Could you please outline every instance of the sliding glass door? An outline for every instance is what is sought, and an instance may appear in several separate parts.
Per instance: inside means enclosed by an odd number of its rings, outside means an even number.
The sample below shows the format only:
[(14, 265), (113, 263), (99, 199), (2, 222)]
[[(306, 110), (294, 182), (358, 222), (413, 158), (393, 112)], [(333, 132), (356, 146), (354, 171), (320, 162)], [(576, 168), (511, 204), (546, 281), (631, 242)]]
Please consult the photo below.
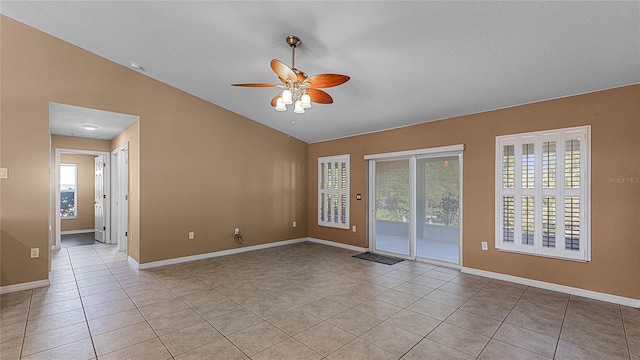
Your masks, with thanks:
[(365, 157), (369, 162), (369, 238), (371, 251), (411, 259), (423, 259), (433, 262), (460, 265), (461, 251), (461, 232), (462, 146), (434, 149), (427, 149), (420, 151), (373, 155)]
[(458, 156), (443, 156), (417, 159), (416, 168), (416, 217), (418, 223), (416, 229), (416, 257), (459, 264), (460, 244), (460, 165)]
[(410, 257), (410, 213), (409, 208), (410, 202), (409, 163), (408, 159), (398, 160), (380, 161), (376, 163), (375, 172), (375, 239), (375, 251), (384, 252)]

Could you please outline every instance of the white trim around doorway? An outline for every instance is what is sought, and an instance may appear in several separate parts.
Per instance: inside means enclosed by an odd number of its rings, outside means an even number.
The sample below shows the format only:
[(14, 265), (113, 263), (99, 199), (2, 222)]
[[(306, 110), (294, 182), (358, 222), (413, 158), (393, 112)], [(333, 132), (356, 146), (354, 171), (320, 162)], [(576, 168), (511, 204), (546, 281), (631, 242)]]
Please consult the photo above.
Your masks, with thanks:
[[(129, 173), (128, 162), (128, 157), (129, 143), (127, 142), (118, 148), (114, 149), (111, 153), (112, 164), (111, 183), (112, 194), (111, 199), (111, 210), (112, 220), (111, 243), (118, 245), (118, 251), (127, 252), (128, 248), (128, 217), (129, 211), (128, 206), (129, 186), (128, 177)], [(125, 204), (125, 207), (119, 205)]]
[[(54, 161), (55, 173), (54, 185), (55, 197), (54, 205), (52, 208), (55, 218), (55, 244), (52, 244), (52, 248), (59, 249), (61, 248), (61, 229), (60, 206), (60, 160), (61, 154), (73, 154), (86, 155), (103, 156), (106, 164), (104, 179), (110, 179), (110, 169), (111, 157), (109, 152), (89, 150), (85, 150), (62, 148), (56, 148)], [(110, 230), (111, 226), (110, 213), (110, 186), (105, 186), (106, 201), (105, 202), (105, 239), (110, 239)]]

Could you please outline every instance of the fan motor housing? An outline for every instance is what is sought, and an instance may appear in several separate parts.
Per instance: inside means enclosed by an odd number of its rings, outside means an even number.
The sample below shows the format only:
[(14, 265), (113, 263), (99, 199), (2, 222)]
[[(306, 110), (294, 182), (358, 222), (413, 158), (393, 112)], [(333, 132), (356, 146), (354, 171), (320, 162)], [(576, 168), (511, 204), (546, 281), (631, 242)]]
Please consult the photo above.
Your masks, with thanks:
[(299, 37), (298, 37), (294, 35), (289, 35), (286, 39), (287, 44), (291, 47), (297, 47), (301, 45), (302, 43), (302, 42)]

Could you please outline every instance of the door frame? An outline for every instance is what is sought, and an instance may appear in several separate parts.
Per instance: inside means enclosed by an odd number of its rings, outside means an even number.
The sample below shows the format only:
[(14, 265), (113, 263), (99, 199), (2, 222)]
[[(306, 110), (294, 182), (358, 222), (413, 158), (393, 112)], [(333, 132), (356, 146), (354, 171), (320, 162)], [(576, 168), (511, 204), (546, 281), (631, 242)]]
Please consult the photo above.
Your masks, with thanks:
[(369, 252), (409, 260), (415, 260), (415, 246), (412, 240), (415, 235), (415, 222), (412, 218), (415, 213), (415, 180), (409, 175), (409, 210), (410, 216), (409, 223), (411, 224), (408, 231), (409, 251), (408, 255), (399, 254), (380, 250), (376, 250), (376, 223), (375, 219), (376, 205), (375, 199), (376, 183), (376, 161), (390, 161), (407, 160), (410, 174), (414, 173), (415, 169), (415, 161), (411, 161), (410, 157), (397, 157), (393, 156), (369, 159), (365, 156), (368, 161), (368, 183), (369, 185), (367, 197), (368, 211), (368, 234)]
[[(61, 249), (61, 229), (60, 206), (60, 176), (61, 154), (71, 154), (86, 155), (103, 156), (106, 164), (104, 178), (110, 180), (110, 168), (111, 160), (110, 153), (101, 151), (60, 148), (55, 148), (55, 158), (54, 162), (55, 170), (55, 185), (54, 189), (55, 193), (55, 199), (53, 208), (56, 226), (55, 227), (55, 249)], [(110, 219), (110, 191), (111, 185), (109, 180), (104, 182), (106, 198), (104, 203), (105, 215), (105, 239), (106, 239), (105, 243), (109, 243), (111, 223)]]
[[(367, 219), (368, 225), (367, 240), (370, 252), (411, 260), (435, 264), (436, 265), (462, 269), (463, 263), (463, 163), (464, 144), (386, 153), (365, 155), (364, 158), (367, 163), (367, 173), (368, 177), (367, 182), (368, 189), (367, 194)], [(459, 264), (455, 264), (431, 259), (417, 257), (416, 250), (416, 242), (415, 238), (416, 234), (416, 182), (415, 175), (417, 158), (433, 158), (443, 156), (459, 155), (460, 177), (460, 189), (459, 193), (460, 198), (459, 255)], [(375, 182), (376, 169), (375, 168), (376, 161), (391, 161), (394, 160), (408, 160), (410, 173), (409, 180), (409, 204), (410, 216), (409, 239), (409, 256), (376, 250), (375, 191), (376, 191)]]
[(424, 154), (415, 156), (416, 162), (420, 159), (430, 159), (444, 157), (458, 156), (459, 165), (459, 224), (459, 241), (458, 254), (459, 264), (455, 264), (443, 261), (432, 259), (418, 257), (416, 252), (416, 259), (424, 262), (428, 262), (436, 265), (452, 267), (458, 268), (462, 268), (463, 231), (463, 151), (453, 151), (449, 152), (440, 152)]
[[(112, 159), (112, 172), (111, 179), (112, 189), (111, 206), (113, 223), (111, 232), (112, 238), (112, 242), (118, 245), (118, 251), (127, 252), (128, 248), (128, 235), (122, 233), (121, 228), (126, 228), (128, 232), (128, 190), (129, 186), (128, 178), (129, 172), (128, 161), (124, 162), (126, 156), (127, 161), (129, 156), (129, 143), (127, 142), (111, 152)], [(120, 207), (122, 203), (127, 203), (127, 207)]]

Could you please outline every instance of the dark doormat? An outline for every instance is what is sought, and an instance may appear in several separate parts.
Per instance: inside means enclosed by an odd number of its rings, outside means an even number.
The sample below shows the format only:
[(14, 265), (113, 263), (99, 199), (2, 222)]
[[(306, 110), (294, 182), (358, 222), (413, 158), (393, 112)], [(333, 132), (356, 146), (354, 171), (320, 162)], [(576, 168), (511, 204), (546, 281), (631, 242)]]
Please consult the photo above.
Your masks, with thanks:
[(388, 256), (379, 255), (368, 252), (360, 254), (354, 255), (353, 256), (353, 257), (362, 259), (376, 262), (388, 265), (393, 265), (402, 261), (404, 260), (402, 259), (396, 258)]

